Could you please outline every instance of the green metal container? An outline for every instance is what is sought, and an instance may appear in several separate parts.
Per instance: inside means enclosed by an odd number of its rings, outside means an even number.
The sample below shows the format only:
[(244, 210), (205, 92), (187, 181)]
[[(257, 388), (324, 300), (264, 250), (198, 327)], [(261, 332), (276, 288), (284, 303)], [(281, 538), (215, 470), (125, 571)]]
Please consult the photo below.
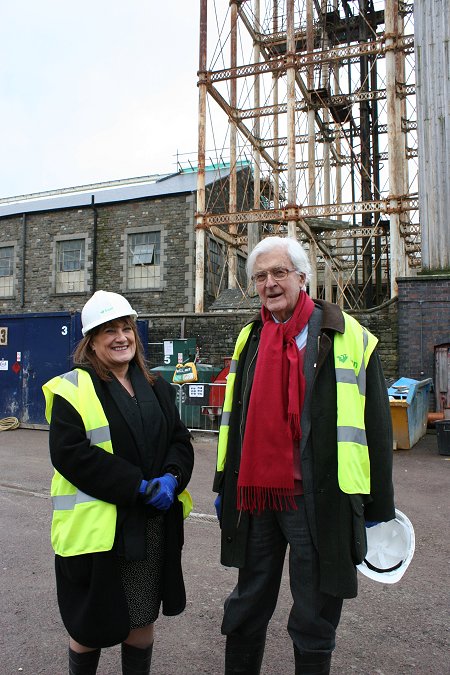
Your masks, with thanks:
[[(196, 383), (189, 383), (182, 385), (173, 385), (176, 389), (176, 403), (180, 412), (180, 417), (189, 429), (202, 429), (203, 420), (204, 416), (201, 413), (202, 406), (207, 405), (207, 399), (209, 395), (209, 387), (202, 388), (202, 385), (212, 383), (222, 368), (198, 362), (196, 365), (198, 378)], [(165, 365), (154, 367), (151, 371), (159, 374), (167, 381), (171, 383), (177, 361), (174, 365)], [(197, 396), (203, 389), (204, 397)]]
[(184, 363), (187, 361), (193, 361), (196, 353), (196, 338), (189, 338), (185, 339), (179, 338), (181, 339), (167, 340), (163, 340), (164, 354), (164, 365), (169, 365), (174, 367), (179, 363)]

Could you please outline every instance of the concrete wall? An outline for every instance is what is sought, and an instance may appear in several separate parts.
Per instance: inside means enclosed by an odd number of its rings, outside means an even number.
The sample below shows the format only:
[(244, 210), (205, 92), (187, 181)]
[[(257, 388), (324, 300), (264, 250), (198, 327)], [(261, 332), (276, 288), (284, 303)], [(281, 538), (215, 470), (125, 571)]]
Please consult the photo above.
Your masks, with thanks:
[(446, 0), (414, 0), (414, 39), (416, 55), (416, 82), (417, 106), (419, 202), (422, 248), (422, 270), (448, 272), (450, 268), (450, 107), (449, 99), (450, 91), (450, 3)]

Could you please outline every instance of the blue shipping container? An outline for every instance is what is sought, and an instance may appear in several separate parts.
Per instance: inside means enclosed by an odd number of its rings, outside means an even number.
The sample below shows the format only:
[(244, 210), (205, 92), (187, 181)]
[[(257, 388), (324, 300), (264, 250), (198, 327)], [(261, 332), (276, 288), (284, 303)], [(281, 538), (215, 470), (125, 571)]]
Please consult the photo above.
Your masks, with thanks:
[[(72, 369), (72, 355), (77, 343), (82, 338), (80, 313), (57, 312), (53, 313), (37, 313), (6, 315), (0, 315), (0, 418), (17, 417), (23, 427), (46, 426), (44, 397), (42, 391), (42, 385), (51, 378)], [(148, 342), (148, 324), (144, 321), (138, 321), (138, 329), (146, 350)]]

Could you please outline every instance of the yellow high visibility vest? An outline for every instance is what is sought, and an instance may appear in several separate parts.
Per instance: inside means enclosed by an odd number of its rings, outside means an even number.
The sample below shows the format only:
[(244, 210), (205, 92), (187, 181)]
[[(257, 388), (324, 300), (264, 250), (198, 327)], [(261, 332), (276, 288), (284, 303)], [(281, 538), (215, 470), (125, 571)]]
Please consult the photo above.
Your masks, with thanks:
[[(343, 312), (345, 323), (345, 334), (335, 333), (334, 342), (334, 352), (337, 388), (338, 477), (340, 489), (348, 494), (370, 494), (370, 465), (364, 421), (366, 378), (366, 368), (378, 339), (349, 315)], [(231, 414), (236, 373), (240, 355), (249, 337), (253, 325), (251, 322), (242, 329), (237, 339), (227, 380), (223, 410), (219, 432), (217, 459), (217, 472), (223, 471), (225, 466), (227, 450), (230, 418)]]
[(230, 369), (227, 378), (224, 401), (222, 409), (222, 413), (219, 432), (217, 459), (217, 471), (224, 471), (228, 441), (229, 425), (233, 400), (233, 395), (238, 361), (241, 353), (247, 341), (253, 326), (253, 322), (245, 326), (240, 332), (236, 342), (230, 365)]
[[(111, 550), (114, 541), (117, 515), (116, 505), (102, 501), (84, 493), (72, 484), (55, 469), (51, 485), (51, 494), (53, 506), (53, 513), (51, 531), (51, 543), (56, 554), (63, 556), (70, 556)], [(101, 448), (113, 454), (109, 425), (101, 404), (96, 394), (90, 375), (84, 370), (76, 369), (52, 379), (42, 386), (46, 402), (46, 419), (50, 424), (54, 396), (59, 395), (68, 401), (81, 416), (90, 444)]]
[(334, 354), (337, 390), (337, 426), (338, 448), (338, 476), (340, 489), (347, 494), (370, 494), (370, 464), (364, 420), (366, 385), (366, 369), (370, 358), (378, 342), (377, 338), (352, 317), (344, 312), (345, 326), (344, 334), (336, 333), (334, 339)]
[[(51, 532), (51, 540), (54, 551), (59, 555), (68, 556), (111, 550), (115, 536), (117, 510), (115, 505), (95, 498), (82, 492), (55, 470), (51, 485), (51, 494), (53, 506), (53, 512)], [(52, 379), (42, 386), (46, 402), (45, 417), (50, 424), (54, 395), (59, 395), (69, 402), (80, 415), (85, 427), (87, 437), (91, 446), (97, 446), (108, 452), (113, 453), (109, 425), (101, 403), (97, 396), (89, 373), (81, 369), (76, 369)], [(183, 516), (187, 517), (192, 509), (192, 498), (185, 489), (178, 497), (183, 506)]]

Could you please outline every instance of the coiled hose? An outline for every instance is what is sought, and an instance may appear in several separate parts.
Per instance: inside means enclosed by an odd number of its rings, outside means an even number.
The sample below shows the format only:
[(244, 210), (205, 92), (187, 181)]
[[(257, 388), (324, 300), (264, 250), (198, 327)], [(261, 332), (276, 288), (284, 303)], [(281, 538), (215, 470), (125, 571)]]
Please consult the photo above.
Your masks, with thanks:
[(8, 417), (6, 418), (0, 419), (0, 433), (1, 431), (12, 430), (18, 428), (20, 423), (17, 417)]

